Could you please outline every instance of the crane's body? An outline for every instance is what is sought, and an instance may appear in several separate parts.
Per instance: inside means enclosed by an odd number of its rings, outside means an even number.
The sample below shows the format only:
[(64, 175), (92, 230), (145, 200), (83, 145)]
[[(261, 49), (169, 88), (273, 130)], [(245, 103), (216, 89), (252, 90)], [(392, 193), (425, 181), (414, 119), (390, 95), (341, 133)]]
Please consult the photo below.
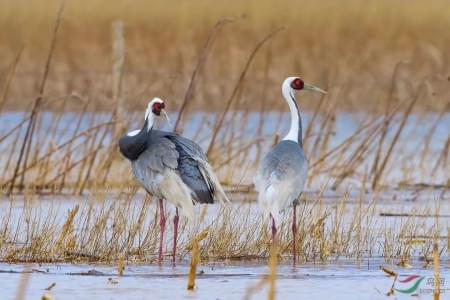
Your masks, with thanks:
[(173, 204), (181, 209), (181, 213), (192, 220), (194, 216), (193, 208), (195, 203), (214, 203), (214, 200), (224, 202), (228, 202), (221, 190), (217, 180), (213, 174), (204, 154), (199, 146), (190, 140), (173, 133), (156, 130), (152, 130), (148, 139), (148, 144), (146, 150), (135, 160), (131, 161), (133, 173), (136, 178), (144, 188), (157, 198), (166, 199)]
[(146, 114), (144, 125), (142, 129), (133, 131), (123, 136), (119, 141), (119, 147), (122, 154), (131, 161), (132, 170), (135, 177), (148, 193), (160, 200), (160, 219), (161, 233), (159, 259), (162, 260), (162, 243), (165, 225), (164, 210), (162, 200), (163, 198), (177, 207), (174, 222), (175, 228), (173, 261), (175, 264), (176, 238), (176, 232), (178, 224), (178, 207), (182, 214), (191, 220), (194, 218), (194, 203), (209, 203), (220, 202), (225, 203), (229, 202), (217, 178), (208, 162), (206, 156), (198, 144), (175, 133), (152, 129), (155, 115), (159, 116), (159, 112), (152, 107), (156, 104), (162, 103), (161, 111), (164, 107), (162, 100), (155, 98), (149, 104)]
[(263, 159), (259, 169), (255, 178), (255, 187), (258, 192), (258, 202), (261, 209), (266, 217), (272, 216), (276, 224), (279, 224), (280, 213), (293, 204), (299, 197), (304, 187), (307, 176), (308, 168), (308, 163), (303, 150), (298, 143), (288, 140), (281, 140)]
[(324, 91), (311, 85), (304, 83), (299, 77), (289, 77), (282, 83), (282, 93), (290, 108), (291, 120), (291, 125), (288, 134), (264, 156), (254, 179), (255, 187), (258, 193), (258, 203), (264, 215), (272, 218), (272, 230), (273, 240), (275, 240), (276, 230), (280, 220), (280, 213), (290, 206), (294, 204), (293, 221), (292, 229), (294, 238), (293, 241), (294, 264), (296, 256), (295, 244), (296, 226), (296, 218), (295, 205), (303, 190), (307, 178), (308, 168), (308, 163), (303, 149), (301, 116), (294, 95), (294, 91), (305, 89), (325, 93)]

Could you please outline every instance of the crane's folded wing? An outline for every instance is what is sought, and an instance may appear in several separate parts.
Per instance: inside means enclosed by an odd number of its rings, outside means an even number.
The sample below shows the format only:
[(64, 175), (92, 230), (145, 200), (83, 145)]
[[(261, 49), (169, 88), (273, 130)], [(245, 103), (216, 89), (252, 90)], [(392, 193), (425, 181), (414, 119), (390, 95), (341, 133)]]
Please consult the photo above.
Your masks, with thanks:
[(179, 154), (174, 143), (162, 136), (157, 137), (152, 134), (152, 138), (148, 142), (147, 149), (144, 154), (144, 157), (141, 155), (140, 159), (145, 158), (146, 162), (146, 166), (155, 171), (162, 173), (164, 172), (164, 168), (167, 167), (175, 170), (178, 166), (178, 162)]

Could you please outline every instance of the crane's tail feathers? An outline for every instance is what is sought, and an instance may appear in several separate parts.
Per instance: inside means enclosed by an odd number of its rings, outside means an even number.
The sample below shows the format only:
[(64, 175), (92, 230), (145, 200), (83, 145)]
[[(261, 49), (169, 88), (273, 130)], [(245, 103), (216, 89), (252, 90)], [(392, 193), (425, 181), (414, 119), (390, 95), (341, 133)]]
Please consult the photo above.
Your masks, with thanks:
[(273, 218), (277, 226), (280, 222), (281, 215), (280, 214), (279, 204), (276, 200), (275, 202), (276, 197), (276, 193), (273, 187), (269, 186), (265, 191), (264, 193), (259, 193), (258, 200), (259, 205), (265, 219), (272, 218)]
[(214, 201), (217, 201), (226, 204), (230, 203), (230, 201), (226, 195), (220, 183), (219, 179), (218, 179), (209, 163), (203, 160), (199, 160), (200, 171), (207, 184), (209, 189), (211, 192), (213, 196)]
[(193, 202), (192, 196), (192, 191), (187, 187), (179, 176), (172, 170), (166, 170), (164, 178), (160, 183), (161, 189), (161, 193), (165, 199), (166, 199), (176, 206), (180, 208), (180, 213), (186, 217), (191, 221), (195, 219), (194, 207)]

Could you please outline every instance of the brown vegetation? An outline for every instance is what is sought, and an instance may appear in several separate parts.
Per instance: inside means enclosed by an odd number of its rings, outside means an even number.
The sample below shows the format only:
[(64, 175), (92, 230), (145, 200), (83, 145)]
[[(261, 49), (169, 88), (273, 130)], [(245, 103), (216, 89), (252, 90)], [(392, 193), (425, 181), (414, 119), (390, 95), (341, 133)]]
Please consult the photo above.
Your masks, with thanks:
[[(285, 26), (286, 30), (277, 35), (255, 58), (255, 62), (249, 70), (234, 107), (258, 109), (254, 104), (264, 102), (272, 108), (284, 108), (280, 98), (280, 81), (288, 75), (299, 74), (330, 91), (329, 99), (337, 102), (339, 109), (354, 110), (384, 111), (386, 101), (397, 103), (413, 94), (414, 88), (427, 83), (426, 97), (417, 104), (422, 110), (448, 110), (449, 87), (448, 78), (450, 74), (448, 53), (450, 49), (448, 7), (448, 0), (434, 0), (431, 5), (419, 0), (407, 1), (394, 1), (324, 0), (319, 2), (283, 0), (230, 1), (213, 4), (202, 0), (184, 1), (168, 4), (164, 1), (129, 1), (80, 0), (67, 2), (56, 44), (45, 96), (51, 99), (75, 92), (96, 104), (91, 108), (109, 110), (114, 97), (112, 68), (113, 54), (113, 21), (122, 20), (124, 25), (124, 41), (126, 53), (123, 78), (123, 96), (127, 110), (139, 110), (150, 96), (157, 95), (166, 98), (174, 109), (181, 105), (190, 77), (210, 30), (219, 19), (226, 17), (236, 20), (218, 31), (198, 77), (193, 96), (195, 104), (189, 108), (221, 110), (233, 88), (247, 57), (258, 41), (274, 29)], [(59, 1), (55, 0), (41, 0), (22, 1), (4, 0), (0, 5), (0, 78), (2, 89), (7, 83), (9, 74), (15, 73), (4, 104), (8, 109), (24, 109), (39, 93), (39, 81), (43, 72)], [(315, 101), (303, 101), (302, 106), (310, 110), (316, 106)], [(392, 79), (396, 65), (401, 62), (396, 78)], [(70, 103), (70, 109), (80, 109), (80, 104)], [(24, 48), (16, 69), (15, 60)]]
[[(19, 209), (14, 207), (16, 202), (21, 200), (13, 198), (9, 204), (3, 204), (0, 227), (0, 261), (15, 262), (105, 262), (119, 264), (157, 261), (159, 225), (156, 205), (147, 198), (142, 198), (138, 195), (128, 198), (121, 194), (115, 199), (108, 198), (105, 193), (94, 193), (64, 214), (64, 207), (72, 207), (57, 200), (40, 202), (33, 196), (27, 196), (25, 208)], [(343, 258), (365, 260), (374, 257), (383, 257), (387, 262), (400, 261), (403, 266), (421, 256), (425, 265), (433, 261), (433, 244), (439, 245), (439, 254), (447, 253), (447, 237), (434, 239), (437, 226), (441, 227), (446, 221), (434, 224), (419, 216), (433, 213), (438, 207), (423, 208), (401, 207), (400, 212), (410, 212), (412, 216), (387, 219), (377, 216), (383, 205), (375, 198), (371, 201), (365, 201), (361, 198), (351, 199), (345, 196), (336, 200), (334, 204), (320, 196), (305, 197), (298, 208), (297, 254), (301, 263), (308, 262), (322, 263)], [(179, 259), (184, 259), (194, 246), (203, 261), (246, 260), (265, 260), (269, 257), (271, 246), (270, 228), (251, 204), (237, 204), (230, 207), (215, 208), (209, 207), (208, 217), (202, 221), (200, 216), (195, 222), (187, 223), (185, 219), (181, 219), (178, 248)], [(281, 260), (291, 259), (293, 242), (291, 229), (292, 215), (287, 212), (280, 227), (278, 249)], [(172, 249), (172, 227), (168, 226), (165, 249)]]

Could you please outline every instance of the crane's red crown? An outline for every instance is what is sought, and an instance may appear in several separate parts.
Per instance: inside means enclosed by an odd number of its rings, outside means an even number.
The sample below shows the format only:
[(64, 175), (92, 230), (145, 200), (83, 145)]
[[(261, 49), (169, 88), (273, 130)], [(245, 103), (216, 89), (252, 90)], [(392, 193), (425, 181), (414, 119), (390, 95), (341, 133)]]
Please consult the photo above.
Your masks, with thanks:
[(164, 102), (156, 102), (154, 103), (153, 103), (152, 107), (152, 111), (155, 115), (159, 116), (161, 114), (161, 110), (165, 108), (165, 106)]
[(303, 89), (304, 85), (304, 81), (303, 80), (299, 78), (296, 78), (292, 80), (291, 84), (291, 88), (296, 89), (294, 90), (299, 90)]

